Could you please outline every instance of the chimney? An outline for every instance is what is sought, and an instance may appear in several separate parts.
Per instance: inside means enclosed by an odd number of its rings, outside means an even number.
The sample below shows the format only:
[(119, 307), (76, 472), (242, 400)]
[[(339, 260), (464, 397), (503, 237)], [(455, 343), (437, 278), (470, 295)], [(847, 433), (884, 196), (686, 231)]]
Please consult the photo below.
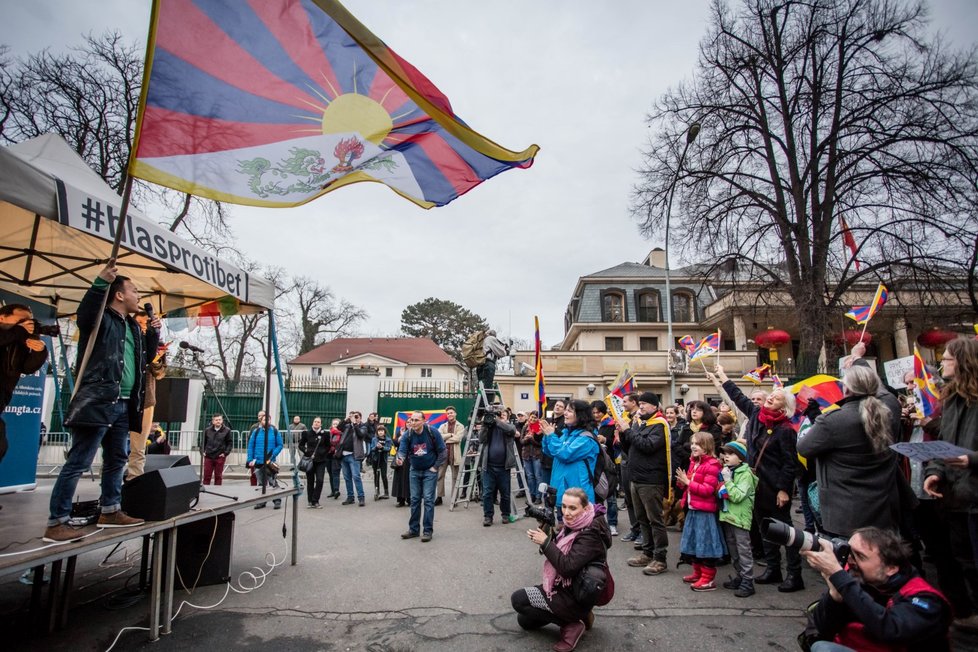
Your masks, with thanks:
[(644, 262), (644, 264), (655, 268), (664, 269), (666, 265), (665, 251), (661, 248), (656, 247), (650, 251)]

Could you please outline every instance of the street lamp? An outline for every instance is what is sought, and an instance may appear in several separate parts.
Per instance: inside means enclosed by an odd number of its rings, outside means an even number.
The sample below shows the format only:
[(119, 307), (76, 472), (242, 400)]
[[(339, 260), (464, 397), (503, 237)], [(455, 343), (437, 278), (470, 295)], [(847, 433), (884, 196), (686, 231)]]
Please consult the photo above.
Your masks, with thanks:
[[(689, 147), (699, 133), (701, 126), (698, 122), (694, 122), (689, 127), (686, 133), (685, 145), (679, 158), (675, 178), (669, 190), (665, 223), (665, 241), (664, 246), (665, 254), (665, 273), (666, 301), (665, 306), (667, 318), (667, 341), (670, 352), (674, 346), (672, 303), (671, 289), (669, 249), (670, 227), (671, 212), (675, 189), (678, 184), (684, 160)], [(676, 394), (675, 373), (670, 370), (670, 400), (674, 403)]]

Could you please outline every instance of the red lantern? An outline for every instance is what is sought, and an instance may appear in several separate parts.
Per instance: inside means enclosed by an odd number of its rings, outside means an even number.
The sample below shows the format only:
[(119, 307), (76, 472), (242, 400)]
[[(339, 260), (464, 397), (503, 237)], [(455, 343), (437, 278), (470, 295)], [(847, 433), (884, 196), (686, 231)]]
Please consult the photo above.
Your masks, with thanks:
[(863, 333), (861, 329), (849, 329), (835, 336), (834, 341), (840, 345), (844, 342), (851, 348), (857, 344), (861, 340), (868, 346), (872, 341), (872, 337), (869, 332)]
[(787, 344), (791, 341), (791, 335), (785, 331), (774, 329), (771, 329), (761, 332), (756, 335), (754, 339), (757, 346), (769, 349), (775, 349), (779, 346)]
[(920, 334), (917, 338), (917, 343), (926, 348), (933, 349), (943, 348), (947, 343), (959, 336), (957, 332), (939, 329), (935, 327)]

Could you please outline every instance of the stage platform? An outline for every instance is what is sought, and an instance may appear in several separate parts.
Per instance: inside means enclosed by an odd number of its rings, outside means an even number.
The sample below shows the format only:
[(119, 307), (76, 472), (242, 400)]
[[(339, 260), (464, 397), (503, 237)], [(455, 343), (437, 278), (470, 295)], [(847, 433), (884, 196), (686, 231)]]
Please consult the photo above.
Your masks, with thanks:
[[(196, 506), (188, 512), (166, 520), (149, 522), (134, 527), (99, 529), (93, 525), (79, 530), (79, 539), (71, 542), (54, 544), (41, 541), (49, 513), (50, 485), (34, 491), (3, 495), (0, 519), (0, 577), (51, 566), (46, 601), (44, 595), (43, 572), (36, 572), (31, 599), (31, 610), (35, 624), (48, 631), (65, 626), (71, 598), (76, 560), (79, 555), (137, 538), (144, 538), (144, 551), (151, 549), (151, 562), (147, 566), (151, 574), (150, 597), (150, 640), (157, 640), (160, 632), (169, 633), (172, 614), (177, 527), (265, 503), (271, 511), (273, 499), (282, 499), (284, 506), (291, 510), (291, 564), (295, 566), (298, 512), (295, 508), (301, 488), (268, 488), (264, 495), (246, 481), (207, 487), (232, 498), (202, 492)], [(81, 481), (79, 485), (81, 500), (96, 499), (99, 493), (98, 484)], [(291, 479), (280, 477), (280, 484)]]

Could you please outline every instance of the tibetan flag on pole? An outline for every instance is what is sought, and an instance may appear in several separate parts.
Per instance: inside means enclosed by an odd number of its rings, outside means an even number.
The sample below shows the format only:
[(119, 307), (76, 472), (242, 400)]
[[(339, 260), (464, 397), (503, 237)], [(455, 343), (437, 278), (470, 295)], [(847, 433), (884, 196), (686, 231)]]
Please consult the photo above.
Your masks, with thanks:
[(385, 45), (335, 0), (271, 0), (232, 2), (228, 0), (154, 0), (147, 57), (130, 174), (141, 179), (218, 201), (266, 207), (294, 207), (348, 184), (366, 181), (380, 182), (423, 208), (445, 205), (487, 179), (515, 167), (529, 168), (539, 147), (533, 145), (521, 152), (509, 151), (470, 128), (454, 112), (448, 99), (421, 73)]
[(686, 350), (688, 354), (692, 354), (696, 347), (696, 342), (691, 336), (687, 334), (681, 338), (678, 343), (682, 348)]
[(825, 374), (820, 374), (805, 379), (787, 388), (796, 397), (796, 413), (790, 421), (797, 433), (805, 419), (804, 409), (810, 399), (815, 399), (819, 406), (821, 412), (824, 413), (838, 408), (838, 402), (844, 398), (843, 386), (839, 379)]
[(547, 403), (544, 374), (542, 366), (542, 357), (541, 353), (542, 347), (540, 335), (539, 320), (535, 315), (535, 368), (534, 391), (534, 397), (538, 407), (538, 413), (541, 419), (545, 417), (544, 411), (546, 408)]
[(867, 324), (870, 320), (883, 306), (887, 300), (888, 296), (888, 292), (886, 288), (883, 284), (879, 284), (871, 304), (863, 306), (854, 306), (845, 316), (853, 320), (858, 324)]
[(784, 387), (783, 382), (777, 374), (772, 374), (771, 378), (773, 387), (773, 389), (780, 389)]
[(623, 400), (626, 395), (636, 390), (636, 385), (633, 373), (630, 370), (627, 362), (626, 362), (610, 386), (609, 394), (606, 395), (604, 401), (608, 408), (610, 417), (616, 420), (625, 418), (625, 411)]
[(930, 418), (936, 411), (940, 403), (940, 393), (933, 378), (928, 371), (925, 363), (916, 344), (914, 344), (914, 388), (916, 400), (916, 411), (919, 418)]
[(718, 352), (720, 347), (719, 333), (714, 333), (702, 339), (696, 346), (689, 356), (689, 361), (701, 360)]
[(766, 363), (745, 373), (742, 378), (751, 382), (759, 386), (765, 378), (769, 375), (771, 368), (769, 364)]

